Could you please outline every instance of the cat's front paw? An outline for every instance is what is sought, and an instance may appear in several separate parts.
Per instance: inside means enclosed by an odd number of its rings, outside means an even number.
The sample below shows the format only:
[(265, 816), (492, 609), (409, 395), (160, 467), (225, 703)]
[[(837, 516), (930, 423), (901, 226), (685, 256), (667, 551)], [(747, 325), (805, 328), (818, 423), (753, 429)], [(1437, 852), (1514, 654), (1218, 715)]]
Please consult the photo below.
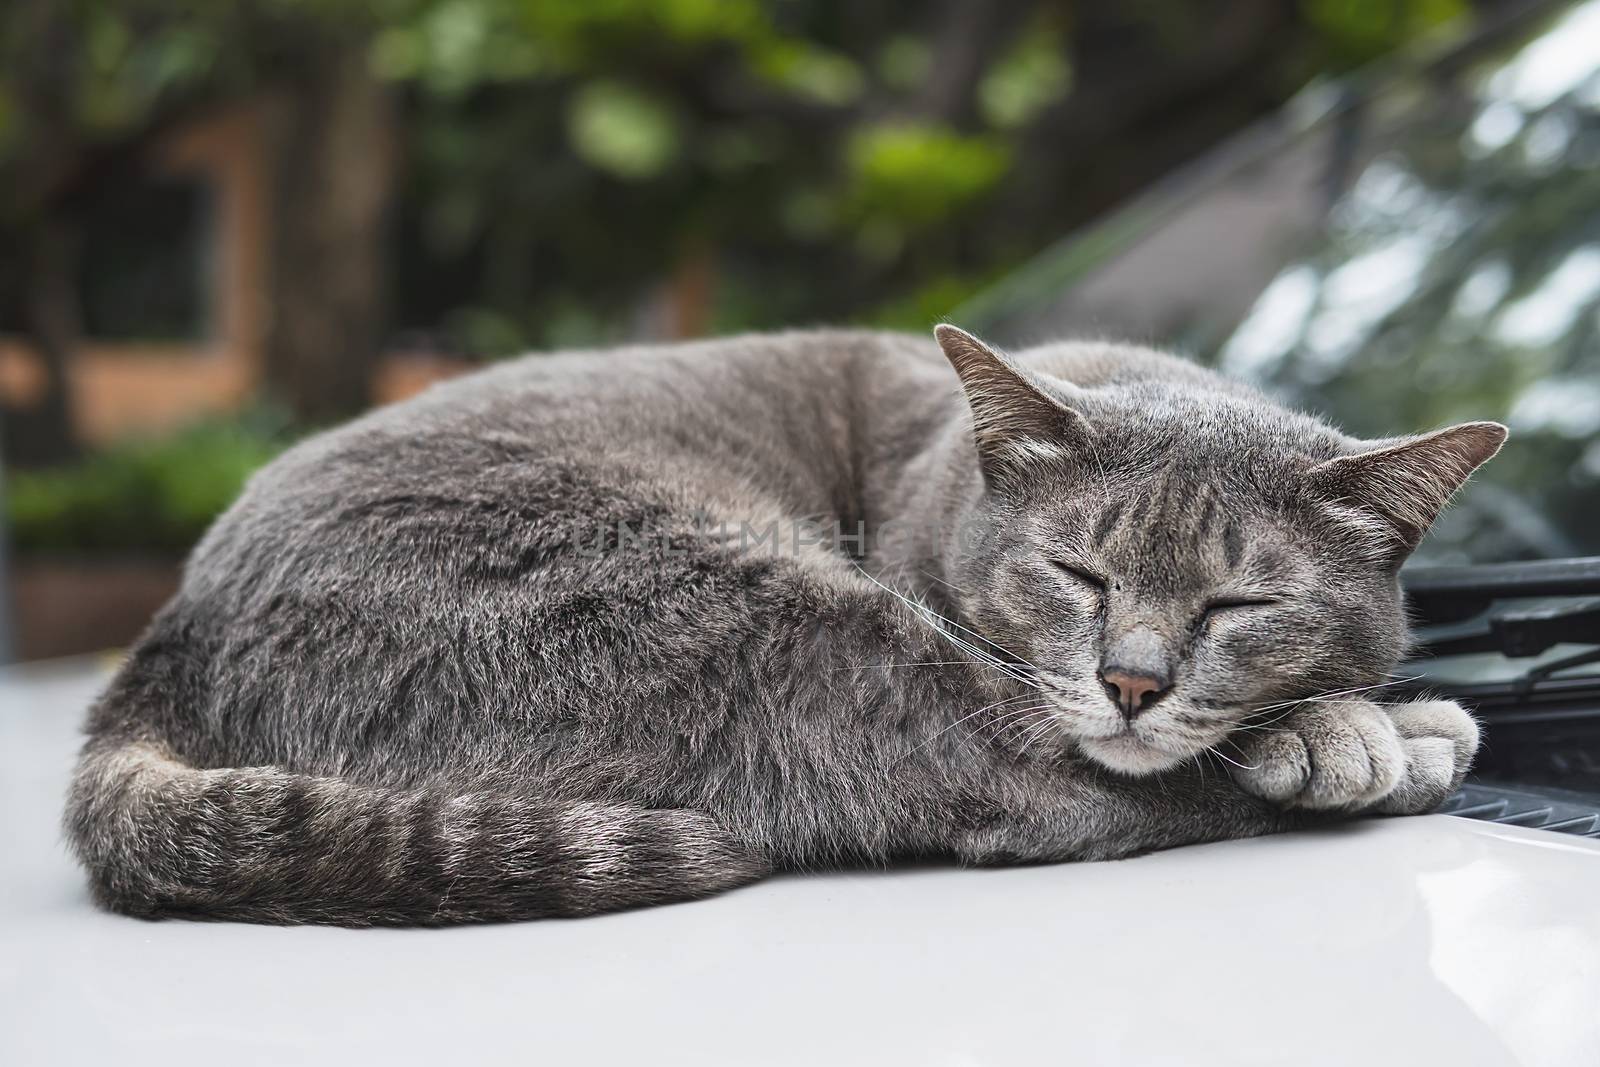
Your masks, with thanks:
[(1383, 707), (1361, 700), (1309, 702), (1277, 722), (1237, 734), (1233, 740), (1242, 757), (1232, 774), (1245, 790), (1284, 806), (1320, 810), (1370, 810), (1391, 814), (1413, 814), (1432, 810), (1460, 785), (1478, 745), (1478, 730), (1474, 720), (1453, 701), (1426, 701)]
[(1248, 792), (1283, 806), (1316, 810), (1361, 809), (1380, 801), (1400, 784), (1406, 769), (1406, 753), (1399, 730), (1385, 710), (1365, 700), (1337, 700), (1303, 704), (1279, 720), (1234, 734), (1231, 744), (1239, 750), (1237, 765), (1229, 768), (1236, 781)]
[(1469, 769), (1479, 744), (1479, 729), (1475, 720), (1455, 702), (1446, 700), (1427, 700), (1392, 706), (1387, 709), (1394, 722), (1406, 755), (1406, 771), (1400, 782), (1376, 804), (1373, 810), (1387, 814), (1419, 814), (1433, 810), (1459, 788)]

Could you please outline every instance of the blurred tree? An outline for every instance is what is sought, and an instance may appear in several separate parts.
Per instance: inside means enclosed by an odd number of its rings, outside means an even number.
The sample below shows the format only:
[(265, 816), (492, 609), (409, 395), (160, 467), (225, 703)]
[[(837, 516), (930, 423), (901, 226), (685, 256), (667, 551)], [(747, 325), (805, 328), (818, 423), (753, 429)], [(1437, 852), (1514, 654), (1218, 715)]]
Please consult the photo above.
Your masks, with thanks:
[(42, 456), (68, 444), (62, 370), (74, 343), (72, 236), (75, 195), (174, 122), (220, 99), (256, 92), (280, 101), (283, 171), (277, 176), (268, 381), (304, 417), (323, 420), (360, 406), (384, 330), (418, 331), (474, 355), (607, 340), (639, 332), (676, 333), (852, 319), (919, 328), (1007, 268), (1284, 99), (1317, 74), (1362, 63), (1468, 9), (1468, 0), (1099, 0), (893, 0), (869, 5), (842, 0), (259, 0), (12, 0), (0, 13), (0, 237), (31, 256), (26, 329), (50, 368), (52, 404), (27, 434)]
[(283, 88), (273, 219), (274, 240), (270, 264), (270, 323), (267, 336), (267, 385), (272, 393), (306, 421), (327, 421), (359, 410), (368, 404), (371, 375), (382, 339), (386, 268), (385, 226), (395, 167), (395, 115), (391, 95), (370, 75), (367, 59), (368, 36), (359, 28), (311, 44), (296, 60), (296, 74)]
[(65, 368), (78, 339), (76, 234), (86, 195), (97, 183), (123, 181), (155, 138), (220, 102), (259, 92), (276, 103), (279, 172), (267, 176), (273, 191), (274, 249), (269, 280), (268, 384), (302, 417), (315, 420), (353, 412), (368, 404), (370, 371), (382, 330), (383, 224), (391, 191), (393, 115), (389, 93), (369, 72), (368, 51), (380, 12), (362, 4), (271, 0), (215, 4), (197, 0), (84, 1), (21, 0), (0, 12), (0, 189), (0, 241), (24, 252), (18, 325), (41, 359), (46, 379), (45, 404), (5, 414), (6, 454), (12, 462), (47, 462), (72, 451)]
[(79, 327), (74, 283), (77, 236), (70, 213), (54, 192), (77, 149), (70, 119), (71, 94), (77, 77), (68, 22), (49, 0), (20, 0), (8, 20), (13, 30), (3, 38), (0, 60), (12, 73), (1, 113), (27, 114), (33, 142), (10, 161), (4, 186), (12, 192), (0, 198), (0, 237), (17, 258), (11, 275), (19, 327), (32, 340), (43, 370), (43, 400), (33, 409), (5, 413), (0, 451), (13, 463), (50, 463), (70, 457), (74, 453), (66, 376), (67, 360), (76, 344)]
[[(397, 313), (406, 327), (435, 332), (467, 352), (496, 355), (530, 346), (606, 342), (639, 330), (640, 298), (665, 285), (669, 301), (707, 299), (712, 326), (725, 330), (848, 318), (918, 328), (1009, 267), (1279, 103), (1315, 75), (1361, 64), (1468, 10), (1467, 0), (1240, 0), (1221, 6), (1201, 0), (952, 0), (864, 5), (822, 0), (773, 5), (747, 0), (444, 0), (384, 29), (374, 51), (381, 75), (408, 86), (415, 111), (402, 194)], [(652, 328), (705, 320), (679, 307)]]

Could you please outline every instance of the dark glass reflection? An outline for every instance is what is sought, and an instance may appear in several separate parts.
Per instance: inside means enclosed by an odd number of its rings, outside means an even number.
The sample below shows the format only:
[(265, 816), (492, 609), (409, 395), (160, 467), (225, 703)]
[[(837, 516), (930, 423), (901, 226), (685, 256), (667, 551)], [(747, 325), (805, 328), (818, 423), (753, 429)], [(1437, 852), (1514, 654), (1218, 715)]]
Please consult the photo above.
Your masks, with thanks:
[(1450, 84), (1413, 84), (1401, 79), (1367, 102), (1362, 159), (1310, 251), (1295, 257), (1260, 295), (1242, 323), (1208, 355), (1225, 369), (1255, 380), (1358, 433), (1372, 435), (1475, 418), (1499, 418), (1513, 426), (1513, 443), (1479, 478), (1427, 541), (1420, 558), (1434, 562), (1600, 554), (1600, 0), (1575, 6)]

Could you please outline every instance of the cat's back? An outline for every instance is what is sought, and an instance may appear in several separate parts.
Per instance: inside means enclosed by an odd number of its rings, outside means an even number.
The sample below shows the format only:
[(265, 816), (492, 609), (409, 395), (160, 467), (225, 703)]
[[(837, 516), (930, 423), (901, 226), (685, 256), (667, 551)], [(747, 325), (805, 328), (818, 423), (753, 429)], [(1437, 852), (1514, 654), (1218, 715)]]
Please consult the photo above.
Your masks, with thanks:
[[(459, 672), (529, 671), (528, 649), (548, 658), (587, 657), (596, 634), (641, 635), (652, 623), (648, 605), (670, 602), (705, 635), (729, 624), (736, 602), (694, 600), (696, 587), (740, 588), (772, 563), (730, 561), (710, 543), (668, 556), (661, 546), (692, 537), (704, 511), (730, 494), (756, 494), (795, 517), (825, 511), (850, 495), (852, 414), (870, 392), (914, 381), (946, 379), (916, 339), (873, 333), (817, 332), (518, 359), (451, 382), (300, 443), (259, 472), (191, 554), (180, 589), (130, 656), (116, 688), (158, 685), (185, 695), (160, 702), (163, 734), (209, 761), (281, 763), (322, 774), (342, 770), (290, 745), (300, 727), (238, 726), (239, 709), (268, 708), (297, 722), (354, 723), (397, 685), (422, 704)], [(604, 539), (625, 529), (637, 539), (626, 553)], [(104, 700), (98, 720), (111, 722), (125, 702)], [(206, 748), (213, 737), (231, 738), (226, 751)]]
[(662, 501), (753, 488), (793, 498), (803, 514), (848, 490), (834, 483), (850, 469), (856, 426), (882, 408), (901, 418), (923, 394), (931, 406), (953, 391), (953, 379), (931, 341), (885, 332), (820, 330), (522, 357), (434, 386), (423, 393), (302, 442), (256, 474), (240, 498), (203, 540), (191, 561), (191, 585), (230, 580), (242, 566), (292, 578), (314, 570), (372, 571), (360, 557), (401, 541), (418, 546), (504, 537), (509, 530), (591, 523), (609, 508), (626, 515)]
[(379, 410), (291, 450), (267, 473), (302, 473), (319, 466), (335, 466), (348, 454), (372, 460), (371, 449), (408, 441), (424, 443), (440, 463), (449, 463), (457, 447), (476, 452), (498, 448), (537, 447), (549, 453), (596, 457), (616, 451), (635, 453), (697, 447), (719, 441), (719, 434), (743, 426), (787, 430), (799, 416), (823, 417), (857, 397), (864, 371), (896, 379), (949, 376), (933, 345), (923, 339), (879, 331), (818, 330), (748, 335), (702, 341), (527, 355), (436, 385), (408, 400)]

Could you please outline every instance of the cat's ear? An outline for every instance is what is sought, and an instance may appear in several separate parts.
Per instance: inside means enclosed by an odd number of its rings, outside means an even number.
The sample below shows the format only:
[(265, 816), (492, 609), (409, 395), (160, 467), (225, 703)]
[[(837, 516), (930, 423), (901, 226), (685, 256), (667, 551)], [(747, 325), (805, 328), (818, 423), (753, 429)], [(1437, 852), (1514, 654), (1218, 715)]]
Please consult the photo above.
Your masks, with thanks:
[(1090, 430), (1085, 418), (1045, 390), (1029, 373), (1012, 365), (1005, 357), (972, 335), (950, 324), (939, 324), (933, 334), (961, 380), (972, 416), (974, 435), (981, 467), (991, 479), (1016, 472), (1054, 451), (1068, 452), (1087, 442)]
[(1320, 463), (1309, 472), (1314, 489), (1325, 499), (1376, 517), (1394, 540), (1398, 559), (1412, 552), (1452, 495), (1463, 485), (1475, 469), (1497, 454), (1507, 436), (1507, 428), (1495, 422), (1474, 422), (1453, 426), (1424, 435), (1374, 443), (1366, 449)]

